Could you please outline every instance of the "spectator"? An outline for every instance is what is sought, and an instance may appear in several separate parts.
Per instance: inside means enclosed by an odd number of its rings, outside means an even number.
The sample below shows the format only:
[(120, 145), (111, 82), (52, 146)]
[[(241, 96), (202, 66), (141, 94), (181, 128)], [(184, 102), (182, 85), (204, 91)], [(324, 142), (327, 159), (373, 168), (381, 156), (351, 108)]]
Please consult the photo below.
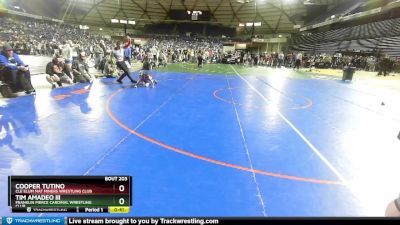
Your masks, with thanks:
[(281, 51), (281, 53), (279, 53), (278, 60), (278, 68), (281, 68), (282, 65), (283, 67), (284, 63), (284, 55)]
[(116, 61), (115, 57), (112, 56), (110, 52), (107, 52), (105, 57), (104, 72), (107, 78), (115, 78), (117, 74), (118, 70), (117, 69)]
[(384, 76), (390, 75), (389, 74), (389, 73), (391, 69), (392, 65), (390, 64), (392, 64), (388, 56), (387, 55), (382, 59), (381, 60), (379, 64), (379, 71), (378, 76), (382, 75), (382, 72)]
[(30, 94), (36, 92), (31, 83), (31, 78), (29, 68), (20, 58), (17, 54), (13, 52), (13, 48), (9, 44), (5, 44), (2, 51), (0, 55), (0, 67), (5, 67), (1, 71), (2, 76), (4, 76), (5, 82), (12, 85), (21, 86), (24, 90), (26, 94)]
[(126, 40), (124, 44), (124, 55), (125, 61), (129, 63), (130, 65), (131, 61), (132, 55), (132, 50), (131, 39), (128, 37), (126, 37)]
[(367, 66), (366, 70), (369, 71), (375, 71), (375, 58), (373, 56), (369, 56), (371, 57), (368, 57), (367, 62)]
[(158, 64), (157, 62), (161, 57), (162, 52), (168, 52), (167, 56), (168, 55), (173, 63), (178, 62), (195, 62), (197, 58), (197, 53), (201, 51), (204, 53), (203, 58), (204, 63), (211, 61), (214, 57), (215, 61), (221, 61), (222, 51), (223, 44), (221, 39), (205, 38), (191, 38), (185, 37), (163, 36), (154, 36), (142, 47), (150, 52), (149, 57), (153, 59), (156, 64), (160, 65), (160, 61)]
[(62, 45), (61, 51), (62, 57), (63, 57), (65, 61), (64, 60), (65, 66), (65, 70), (64, 72), (72, 79), (71, 71), (72, 71), (73, 54), (73, 50), (68, 42), (65, 41), (63, 47)]
[(295, 69), (296, 67), (298, 71), (299, 69), (300, 68), (303, 56), (301, 52), (299, 52), (296, 56), (295, 65)]
[(56, 83), (61, 87), (63, 83), (69, 84), (73, 83), (72, 79), (65, 73), (65, 65), (64, 60), (63, 58), (55, 57), (47, 66), (46, 71), (47, 75), (46, 76), (47, 81), (51, 84), (53, 89), (56, 88)]
[(105, 55), (107, 51), (107, 48), (105, 43), (103, 39), (101, 40), (100, 41), (100, 46), (102, 49), (104, 53)]
[(73, 74), (74, 74), (75, 82), (82, 83), (90, 82), (92, 80), (92, 76), (89, 73), (89, 67), (86, 61), (86, 54), (85, 52), (81, 52), (79, 55), (77, 60), (75, 60), (72, 66)]
[(101, 62), (103, 57), (104, 57), (104, 53), (103, 49), (100, 44), (96, 44), (94, 48), (94, 58), (95, 68), (98, 69), (99, 69), (100, 65)]
[(151, 69), (151, 64), (150, 64), (148, 56), (145, 56), (143, 63), (142, 69), (143, 73), (144, 74), (148, 74), (148, 73)]
[(203, 54), (202, 56), (201, 52), (198, 53), (197, 61), (198, 65), (197, 64), (198, 68), (204, 67), (203, 66)]
[[(49, 55), (54, 55), (54, 49), (57, 49), (59, 45), (63, 45), (68, 42), (73, 51), (72, 56), (77, 58), (78, 54), (77, 50), (79, 46), (84, 49), (93, 43), (97, 43), (98, 39), (104, 42), (105, 46), (112, 44), (111, 40), (100, 36), (85, 32), (74, 25), (60, 24), (54, 22), (48, 21), (18, 18), (18, 19), (3, 17), (0, 19), (0, 23), (2, 28), (0, 31), (0, 37), (7, 37), (7, 40), (11, 46), (14, 46), (14, 51), (18, 54)], [(75, 44), (67, 40), (78, 40), (79, 44), (75, 43)]]
[(158, 66), (162, 66), (166, 67), (167, 65), (167, 56), (164, 51), (162, 51), (159, 57), (159, 61), (158, 59), (159, 63)]

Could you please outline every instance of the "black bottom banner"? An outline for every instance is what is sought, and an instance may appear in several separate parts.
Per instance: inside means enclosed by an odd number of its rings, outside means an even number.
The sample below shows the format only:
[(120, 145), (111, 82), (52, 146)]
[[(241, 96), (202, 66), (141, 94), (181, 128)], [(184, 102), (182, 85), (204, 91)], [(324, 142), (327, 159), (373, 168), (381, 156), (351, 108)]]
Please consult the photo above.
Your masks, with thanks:
[(93, 224), (106, 225), (243, 225), (281, 225), (279, 224), (288, 225), (343, 225), (366, 224), (374, 224), (378, 225), (393, 224), (400, 225), (400, 218), (202, 218), (198, 217), (194, 218), (170, 217), (101, 217), (3, 217), (0, 221), (0, 225), (80, 225), (89, 225)]
[(86, 224), (95, 224), (118, 225), (195, 225), (253, 225), (277, 225), (281, 224), (290, 225), (333, 225), (354, 225), (355, 223), (364, 224), (377, 224), (381, 225), (388, 224), (400, 224), (400, 218), (326, 218), (185, 218), (173, 217), (175, 218), (167, 217), (148, 217), (142, 218), (126, 217), (104, 218), (76, 218), (68, 217), (65, 222), (69, 225)]

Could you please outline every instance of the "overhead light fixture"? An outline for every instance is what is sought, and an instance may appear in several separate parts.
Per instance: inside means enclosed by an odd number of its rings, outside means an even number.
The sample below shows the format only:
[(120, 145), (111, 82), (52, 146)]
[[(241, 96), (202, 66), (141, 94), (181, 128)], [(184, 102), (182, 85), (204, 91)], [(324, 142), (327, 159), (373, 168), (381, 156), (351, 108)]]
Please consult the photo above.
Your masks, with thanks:
[(280, 38), (283, 36), (281, 35), (277, 36)]
[(293, 0), (284, 0), (284, 3), (289, 4), (295, 3), (297, 1)]
[(126, 20), (119, 20), (119, 23), (123, 24), (127, 24), (129, 22)]
[(302, 3), (305, 5), (319, 5), (313, 0), (306, 0)]
[(128, 23), (128, 24), (133, 25), (137, 24), (135, 23), (137, 22), (129, 20)]
[(100, 31), (104, 30), (102, 29), (104, 28), (99, 28)]
[(239, 23), (239, 27), (244, 27), (246, 25), (243, 23)]
[(79, 25), (79, 28), (83, 30), (85, 30), (89, 29), (89, 26), (85, 25)]
[(258, 26), (256, 27), (261, 26), (261, 22), (256, 22), (254, 23), (246, 23), (246, 24), (247, 27)]
[(119, 20), (117, 19), (111, 19), (111, 23), (119, 23)]

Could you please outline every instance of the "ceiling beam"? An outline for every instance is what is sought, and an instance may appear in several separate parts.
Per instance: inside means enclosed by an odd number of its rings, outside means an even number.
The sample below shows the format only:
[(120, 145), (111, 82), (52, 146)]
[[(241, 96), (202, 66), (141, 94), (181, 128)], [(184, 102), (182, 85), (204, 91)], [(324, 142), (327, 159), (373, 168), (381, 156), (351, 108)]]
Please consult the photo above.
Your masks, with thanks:
[(164, 20), (168, 19), (169, 18), (170, 18), (169, 14), (172, 8), (173, 0), (170, 0), (169, 9), (167, 11), (166, 16), (165, 14)]
[[(232, 11), (232, 15), (233, 13), (232, 18), (230, 24), (231, 27), (233, 25), (231, 25), (235, 17), (236, 19), (239, 23), (243, 23), (243, 22), (237, 15), (235, 10), (234, 9), (232, 4), (230, 0), (228, 0), (229, 2), (230, 7)], [(249, 31), (245, 25), (244, 27), (247, 34), (249, 33)], [(248, 3), (246, 2), (239, 8), (240, 10), (243, 6), (244, 5)]]
[(186, 12), (187, 11), (189, 10), (185, 4), (185, 1), (184, 0), (180, 0), (181, 4), (181, 6), (183, 6)]
[[(210, 13), (211, 19), (214, 19), (214, 21), (218, 21), (217, 20), (213, 12), (213, 10), (211, 10), (211, 8), (208, 3), (209, 2), (205, 1), (204, 2), (207, 8)], [(222, 0), (220, 0), (219, 4), (221, 4)]]
[(134, 0), (130, 0), (131, 2), (142, 10), (143, 10), (144, 14), (151, 20), (151, 18), (148, 13), (147, 10), (147, 5), (148, 1), (146, 0), (146, 4), (144, 9), (140, 4), (139, 4), (135, 1)]
[[(266, 3), (274, 8), (279, 10), (287, 17), (289, 21), (295, 25), (296, 25), (296, 22), (295, 21), (291, 19), (290, 15), (288, 15), (284, 9), (282, 8), (284, 7), (281, 8), (270, 2), (268, 2)], [(282, 0), (281, 1), (282, 3)]]
[(247, 3), (243, 3), (235, 12), (232, 6), (231, 8), (234, 13), (231, 19), (230, 23), (233, 23), (233, 21), (235, 17), (234, 15), (237, 15), (246, 4), (249, 4)]
[(223, 0), (220, 0), (217, 6), (216, 7), (211, 13), (215, 19), (217, 21), (218, 21), (215, 17), (215, 12), (219, 9), (222, 4)]
[(168, 16), (169, 12), (165, 7), (165, 6), (161, 4), (159, 0), (156, 0), (157, 5), (158, 5), (163, 9), (167, 16)]
[[(183, 0), (121, 0), (118, 1), (124, 1), (122, 9), (119, 9), (117, 1), (113, 0), (93, 0), (86, 3), (77, 4), (77, 8), (88, 10), (80, 15), (77, 13), (72, 13), (67, 20), (77, 23), (85, 23), (90, 17), (94, 20), (96, 19), (106, 24), (110, 25), (109, 17), (117, 11), (117, 15), (121, 16), (134, 18), (137, 23), (132, 27), (140, 26), (144, 24), (164, 21), (162, 19), (171, 21), (169, 18), (171, 9), (180, 9), (191, 10), (204, 9), (209, 11), (211, 15), (210, 23), (217, 22), (226, 26), (237, 27), (236, 21), (240, 23), (261, 20), (266, 29), (273, 33), (280, 32), (281, 26), (289, 27), (289, 23), (296, 24), (294, 16), (295, 12), (304, 13), (304, 5), (299, 2), (299, 4), (285, 5), (282, 0), (268, 0), (263, 3), (257, 3), (257, 9), (254, 11), (250, 5), (257, 0), (253, 0), (248, 3), (245, 2), (240, 5), (233, 0), (186, 0), (186, 4)], [(315, 0), (318, 2), (325, 3), (329, 5), (334, 5), (338, 2), (343, 2), (343, 0), (338, 1), (334, 0)], [(64, 0), (63, 5), (64, 9), (70, 2), (76, 0)], [(247, 33), (249, 33), (249, 27), (244, 27)]]
[(271, 26), (259, 12), (258, 8), (257, 10), (256, 8), (256, 17), (259, 16), (264, 24), (265, 24), (272, 33), (274, 33), (274, 30)]
[(108, 24), (103, 16), (97, 8), (96, 6), (96, 10), (98, 14), (106, 26)]
[(144, 13), (142, 13), (140, 17), (139, 18), (138, 20), (137, 18), (135, 25), (134, 24), (133, 28), (136, 28), (142, 20), (141, 21), (142, 17), (146, 14)]
[[(282, 12), (282, 10), (278, 20), (273, 33), (276, 34), (278, 29), (279, 29), (280, 24), (283, 13)], [(280, 1), (281, 5), (281, 9), (283, 10), (283, 0)]]
[(92, 11), (92, 10), (100, 4), (104, 2), (105, 1), (107, 0), (102, 0), (98, 2), (92, 5), (92, 6), (89, 10), (80, 21), (81, 24), (85, 19)]

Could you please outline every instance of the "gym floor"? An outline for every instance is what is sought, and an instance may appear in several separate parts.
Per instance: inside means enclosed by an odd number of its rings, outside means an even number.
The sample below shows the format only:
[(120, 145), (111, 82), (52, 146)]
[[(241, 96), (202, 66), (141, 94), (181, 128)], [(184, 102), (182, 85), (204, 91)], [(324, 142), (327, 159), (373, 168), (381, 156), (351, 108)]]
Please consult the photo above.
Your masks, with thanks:
[(98, 79), (91, 84), (80, 84), (51, 90), (41, 74), (34, 77), (34, 86), (38, 87), (36, 96), (22, 96), (12, 99), (0, 99), (0, 203), (0, 215), (11, 215), (7, 202), (7, 175), (133, 175), (133, 206), (129, 215), (136, 216), (383, 216), (386, 205), (400, 193), (399, 165), (400, 142), (397, 138), (400, 130), (400, 88), (386, 87), (356, 80), (348, 84), (335, 77), (282, 69), (220, 65), (207, 65), (199, 70), (194, 64), (175, 64), (151, 73), (160, 82), (156, 88), (132, 88), (128, 82), (121, 85), (115, 83), (113, 79)]

